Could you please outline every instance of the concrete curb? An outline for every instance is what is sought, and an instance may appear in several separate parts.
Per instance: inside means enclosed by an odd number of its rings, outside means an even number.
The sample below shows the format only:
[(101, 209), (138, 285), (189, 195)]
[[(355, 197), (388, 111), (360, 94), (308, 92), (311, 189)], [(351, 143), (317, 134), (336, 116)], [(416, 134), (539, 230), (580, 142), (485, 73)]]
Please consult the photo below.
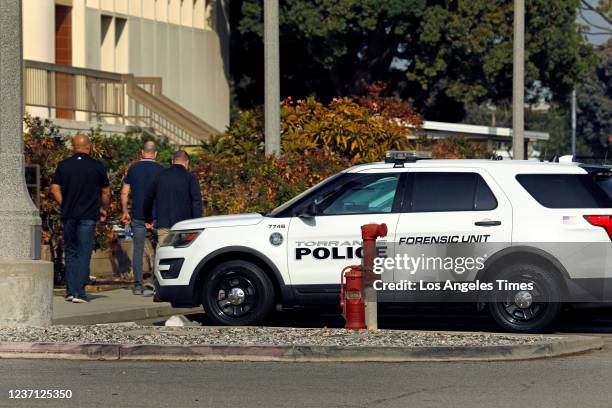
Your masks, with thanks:
[(73, 316), (58, 317), (52, 320), (52, 325), (87, 325), (113, 323), (151, 319), (162, 317), (167, 317), (179, 314), (198, 313), (202, 312), (202, 308), (193, 308), (189, 309), (175, 308), (168, 304), (162, 304), (158, 306), (150, 306), (138, 308), (132, 308), (121, 310), (98, 312)]
[(86, 344), (46, 343), (0, 343), (0, 358), (70, 359), (81, 360), (112, 360), (219, 361), (284, 362), (421, 362), (444, 361), (510, 361), (556, 357), (600, 349), (604, 346), (600, 337), (577, 336), (563, 336), (560, 340), (525, 345), (469, 347), (361, 347), (295, 345), (281, 346), (183, 345)]

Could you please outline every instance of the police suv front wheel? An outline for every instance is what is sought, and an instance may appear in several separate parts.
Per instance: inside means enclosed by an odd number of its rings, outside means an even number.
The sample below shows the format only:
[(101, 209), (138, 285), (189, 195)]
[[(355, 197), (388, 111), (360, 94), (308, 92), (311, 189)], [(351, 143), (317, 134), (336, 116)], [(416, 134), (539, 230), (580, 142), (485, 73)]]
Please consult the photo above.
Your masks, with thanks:
[(272, 283), (264, 271), (259, 266), (247, 261), (237, 260), (222, 263), (214, 268), (204, 283), (203, 298), (203, 306), (206, 314), (213, 324), (224, 325), (254, 325), (262, 322), (271, 311), (274, 304), (274, 291)]
[(515, 287), (496, 293), (495, 298), (490, 300), (488, 306), (490, 314), (499, 325), (506, 330), (514, 332), (529, 333), (541, 332), (549, 328), (559, 315), (561, 308), (561, 289), (557, 277), (552, 272), (537, 265), (525, 264), (519, 264), (506, 267), (494, 276), (494, 280), (523, 285), (519, 287)]

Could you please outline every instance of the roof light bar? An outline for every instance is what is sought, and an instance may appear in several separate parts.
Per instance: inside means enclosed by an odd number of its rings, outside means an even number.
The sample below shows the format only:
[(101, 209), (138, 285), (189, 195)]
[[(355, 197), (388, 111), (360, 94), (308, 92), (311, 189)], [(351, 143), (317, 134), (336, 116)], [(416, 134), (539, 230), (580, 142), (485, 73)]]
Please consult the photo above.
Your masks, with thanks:
[(428, 151), (424, 151), (408, 150), (404, 151), (396, 150), (391, 150), (385, 152), (385, 163), (394, 163), (398, 167), (402, 167), (404, 163), (409, 162), (416, 162), (417, 160), (430, 159), (432, 158), (432, 152)]

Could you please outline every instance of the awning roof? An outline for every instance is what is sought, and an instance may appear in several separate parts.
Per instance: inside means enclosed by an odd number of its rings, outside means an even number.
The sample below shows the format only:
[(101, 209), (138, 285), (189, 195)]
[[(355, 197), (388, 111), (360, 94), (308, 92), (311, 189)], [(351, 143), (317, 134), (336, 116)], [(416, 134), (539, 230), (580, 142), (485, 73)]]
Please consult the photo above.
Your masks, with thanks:
[[(446, 137), (463, 135), (467, 137), (474, 138), (492, 139), (501, 140), (509, 140), (512, 135), (512, 128), (498, 127), (465, 124), (431, 121), (424, 121), (419, 133), (424, 133), (433, 137)], [(525, 137), (531, 141), (549, 140), (549, 132), (530, 131), (525, 130)]]

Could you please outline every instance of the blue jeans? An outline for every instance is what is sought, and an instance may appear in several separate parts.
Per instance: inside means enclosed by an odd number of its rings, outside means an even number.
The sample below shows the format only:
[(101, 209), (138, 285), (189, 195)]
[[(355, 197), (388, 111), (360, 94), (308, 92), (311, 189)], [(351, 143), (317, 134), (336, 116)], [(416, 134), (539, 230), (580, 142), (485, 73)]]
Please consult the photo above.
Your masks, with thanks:
[(133, 251), (132, 262), (135, 286), (135, 288), (142, 288), (143, 284), (143, 258), (146, 239), (147, 235), (147, 231), (144, 220), (132, 219), (133, 245)]
[(89, 280), (91, 256), (94, 248), (96, 225), (96, 220), (63, 219), (63, 229), (65, 265), (66, 295), (81, 298), (86, 298), (85, 287)]

